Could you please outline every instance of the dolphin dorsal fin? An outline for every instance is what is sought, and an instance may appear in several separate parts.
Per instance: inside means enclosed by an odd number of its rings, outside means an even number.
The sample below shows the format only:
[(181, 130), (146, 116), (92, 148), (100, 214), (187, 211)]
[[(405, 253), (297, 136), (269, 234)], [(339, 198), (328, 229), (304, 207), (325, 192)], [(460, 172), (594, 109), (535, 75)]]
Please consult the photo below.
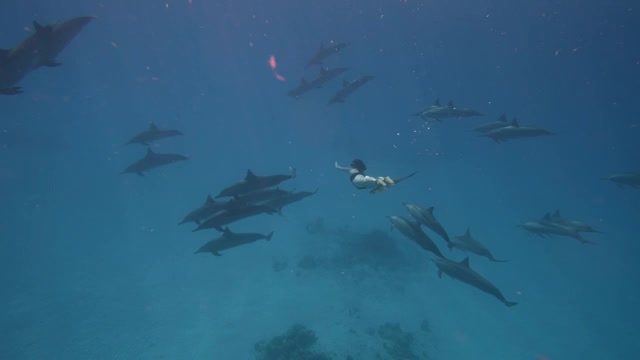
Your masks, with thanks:
[(433, 216), (434, 207), (432, 206), (426, 209), (426, 210), (429, 214)]
[(520, 127), (519, 123), (517, 119), (518, 118), (514, 118), (511, 123), (511, 126), (518, 127)]
[(34, 20), (33, 23), (34, 28), (36, 32), (36, 34), (42, 32), (45, 27), (41, 25), (41, 24)]
[(154, 151), (149, 147), (147, 148), (147, 152), (145, 157), (148, 157), (156, 155)]
[(245, 178), (246, 181), (253, 181), (257, 178), (255, 174), (249, 169), (248, 168)]
[(149, 129), (147, 130), (154, 132), (152, 131), (157, 131), (159, 130), (157, 126), (156, 126), (154, 122), (151, 122), (149, 126)]
[(227, 236), (233, 235), (233, 232), (227, 227), (226, 226), (223, 230), (224, 235)]
[(465, 235), (464, 233), (464, 238), (468, 238), (469, 240), (471, 237), (470, 228), (469, 226), (466, 230)]
[(469, 259), (468, 255), (467, 257), (466, 257), (459, 263), (461, 264), (468, 268), (470, 268)]
[(207, 199), (205, 201), (204, 206), (211, 205), (213, 205), (215, 201), (211, 196), (210, 193), (207, 197)]
[(507, 123), (506, 122), (508, 121), (506, 116), (507, 115), (503, 113), (499, 118), (498, 121), (503, 122)]
[(435, 100), (433, 105), (435, 106), (439, 106), (437, 107), (441, 106), (440, 101), (441, 100), (437, 99)]

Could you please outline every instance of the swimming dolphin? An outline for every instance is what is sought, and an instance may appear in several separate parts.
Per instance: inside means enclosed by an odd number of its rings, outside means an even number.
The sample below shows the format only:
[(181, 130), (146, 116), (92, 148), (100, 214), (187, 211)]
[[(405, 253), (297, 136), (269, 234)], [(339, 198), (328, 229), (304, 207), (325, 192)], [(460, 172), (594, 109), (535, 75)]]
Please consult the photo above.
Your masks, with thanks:
[(601, 232), (593, 228), (589, 225), (583, 222), (576, 220), (565, 218), (560, 214), (559, 210), (557, 210), (551, 215), (547, 215), (542, 219), (547, 219), (552, 222), (565, 226), (573, 228), (579, 232), (595, 232), (599, 233)]
[(148, 145), (152, 142), (156, 140), (168, 137), (183, 135), (183, 133), (177, 130), (161, 130), (152, 122), (147, 130), (138, 134), (131, 139), (129, 141), (127, 144), (133, 144), (135, 143), (144, 145)]
[(433, 213), (435, 207), (430, 207), (425, 209), (415, 204), (405, 202), (403, 204), (407, 209), (409, 213), (418, 223), (426, 226), (443, 238), (446, 242), (450, 244), (450, 239), (447, 233), (444, 228), (441, 224), (435, 217)]
[(154, 152), (148, 147), (146, 156), (142, 159), (137, 161), (131, 165), (126, 168), (121, 174), (130, 173), (135, 173), (140, 176), (144, 176), (144, 172), (147, 172), (152, 169), (161, 166), (173, 163), (179, 161), (183, 160), (187, 160), (188, 158), (182, 155), (176, 154), (158, 154)]
[(549, 135), (554, 134), (546, 129), (521, 126), (515, 118), (509, 126), (500, 127), (486, 132), (481, 135), (492, 139), (498, 143), (506, 141), (517, 138), (533, 137)]
[(433, 260), (438, 268), (438, 277), (441, 278), (443, 272), (451, 277), (474, 287), (497, 298), (501, 301), (508, 307), (512, 307), (518, 304), (516, 302), (508, 301), (503, 295), (498, 288), (471, 268), (469, 262), (469, 257), (467, 257), (460, 262), (457, 262), (442, 258)]
[(495, 121), (487, 123), (477, 126), (474, 130), (480, 133), (484, 133), (500, 128), (507, 126), (511, 125), (510, 124), (507, 119), (506, 114), (502, 114), (497, 121)]
[(640, 187), (640, 172), (636, 173), (631, 173), (612, 175), (606, 178), (601, 179), (610, 181), (614, 183), (619, 187), (630, 186), (634, 188)]
[(505, 260), (500, 260), (496, 259), (486, 247), (471, 236), (470, 230), (468, 227), (464, 235), (455, 237), (448, 245), (450, 249), (454, 248), (458, 248), (462, 250), (474, 253), (481, 256), (487, 257), (490, 261), (497, 262), (508, 262)]
[(273, 231), (266, 235), (255, 233), (234, 233), (226, 227), (222, 236), (216, 239), (209, 241), (193, 254), (208, 252), (216, 256), (221, 256), (220, 251), (244, 245), (263, 239), (270, 241), (273, 235)]
[(272, 207), (264, 205), (247, 205), (232, 208), (219, 212), (212, 217), (209, 218), (200, 224), (193, 232), (211, 228), (215, 229), (222, 232), (223, 230), (222, 226), (250, 217), (265, 213), (270, 214), (280, 213), (279, 209), (275, 209)]
[(436, 245), (427, 234), (423, 232), (419, 225), (401, 216), (387, 216), (393, 228), (397, 228), (400, 232), (408, 238), (414, 241), (425, 250), (433, 253), (439, 257), (445, 258)]
[(592, 244), (592, 242), (585, 239), (580, 235), (580, 233), (573, 228), (554, 223), (550, 221), (528, 221), (518, 226), (531, 233), (537, 235), (541, 237), (545, 237), (548, 235), (557, 235), (574, 238), (583, 244), (587, 243)]
[(289, 91), (288, 95), (293, 97), (298, 98), (305, 93), (313, 89), (322, 87), (325, 83), (332, 79), (349, 70), (350, 69), (345, 67), (341, 68), (334, 68), (330, 69), (326, 67), (321, 67), (318, 77), (310, 81), (308, 81), (303, 78), (297, 87)]
[(317, 65), (321, 64), (325, 59), (331, 55), (336, 53), (350, 45), (349, 43), (336, 43), (325, 47), (323, 43), (321, 43), (320, 48), (313, 56), (308, 62), (305, 68), (307, 68), (313, 65)]
[(433, 119), (437, 121), (441, 121), (448, 118), (458, 118), (479, 116), (483, 116), (484, 114), (478, 111), (470, 109), (457, 107), (450, 100), (446, 106), (441, 105), (438, 99), (436, 99), (433, 105), (430, 106), (417, 113), (413, 114), (416, 116), (420, 116), (423, 120)]
[(344, 80), (342, 88), (329, 100), (328, 104), (339, 103), (343, 103), (348, 96), (356, 90), (371, 80), (375, 78), (374, 76), (363, 76), (353, 81)]
[(225, 202), (216, 202), (209, 194), (203, 205), (187, 214), (184, 218), (179, 224), (183, 224), (189, 222), (194, 222), (198, 225), (200, 225), (202, 221), (207, 219), (212, 216), (221, 211), (223, 211), (229, 208), (229, 203), (234, 200), (230, 200)]
[(22, 93), (21, 87), (15, 85), (32, 71), (42, 67), (54, 67), (62, 65), (56, 59), (57, 55), (64, 49), (83, 28), (87, 24), (96, 17), (84, 16), (70, 19), (63, 22), (44, 26), (35, 21), (33, 22), (34, 32), (26, 39), (12, 49), (0, 49), (0, 94), (11, 95)]
[(305, 198), (315, 194), (319, 191), (317, 189), (312, 192), (306, 191), (290, 192), (286, 195), (278, 198), (273, 199), (264, 203), (264, 205), (277, 209), (281, 209), (288, 205), (302, 200)]
[(296, 174), (295, 169), (292, 169), (291, 175), (281, 175), (259, 176), (256, 175), (249, 169), (246, 174), (245, 179), (230, 186), (222, 190), (216, 197), (217, 198), (228, 196), (238, 196), (269, 187), (275, 186), (288, 179), (295, 178)]

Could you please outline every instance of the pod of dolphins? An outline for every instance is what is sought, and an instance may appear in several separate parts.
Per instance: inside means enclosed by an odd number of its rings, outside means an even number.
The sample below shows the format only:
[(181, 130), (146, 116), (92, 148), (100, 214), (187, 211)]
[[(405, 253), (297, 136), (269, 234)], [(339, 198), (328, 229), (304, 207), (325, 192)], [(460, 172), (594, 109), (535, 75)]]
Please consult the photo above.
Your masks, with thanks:
[[(197, 226), (193, 231), (212, 229), (219, 231), (221, 235), (203, 245), (194, 253), (210, 253), (219, 257), (221, 251), (263, 240), (271, 240), (273, 232), (267, 234), (251, 233), (237, 233), (230, 230), (228, 225), (247, 218), (263, 214), (281, 214), (284, 207), (313, 195), (317, 192), (281, 190), (278, 186), (285, 181), (295, 177), (297, 172), (293, 168), (289, 174), (260, 176), (248, 169), (244, 179), (221, 190), (215, 198), (208, 194), (204, 203), (187, 214), (179, 224), (194, 222)], [(471, 268), (469, 257), (457, 263), (444, 257), (437, 245), (421, 227), (428, 229), (444, 240), (449, 249), (457, 249), (484, 257), (493, 262), (505, 262), (494, 257), (487, 247), (472, 237), (469, 227), (463, 235), (451, 238), (434, 215), (434, 207), (424, 208), (412, 203), (403, 203), (410, 217), (388, 216), (391, 225), (425, 251), (434, 254), (439, 278), (444, 274), (477, 288), (495, 297), (510, 308), (518, 303), (506, 299), (498, 288)], [(15, 95), (24, 92), (18, 83), (32, 72), (42, 67), (57, 67), (62, 65), (56, 58), (94, 17), (90, 16), (81, 16), (57, 23), (44, 25), (34, 21), (32, 33), (24, 40), (11, 49), (0, 49), (0, 95)], [(183, 135), (180, 130), (160, 129), (152, 122), (148, 128), (131, 138), (126, 144), (139, 144), (147, 147), (146, 154), (125, 168), (122, 173), (143, 176), (153, 169), (188, 159), (185, 155), (170, 153), (156, 153), (150, 146), (160, 140)], [(583, 244), (593, 244), (582, 237), (582, 233), (596, 233), (600, 232), (580, 221), (566, 218), (557, 211), (546, 214), (541, 218), (517, 225), (529, 233), (540, 237), (559, 236), (570, 237)], [(319, 88), (350, 70), (346, 67), (329, 68), (324, 66), (324, 60), (348, 47), (349, 43), (332, 43), (328, 46), (322, 45), (306, 64), (305, 69), (315, 65), (321, 66), (318, 75), (311, 80), (301, 79), (299, 85), (289, 91), (288, 95), (297, 99), (313, 89)], [(509, 121), (504, 113), (497, 120), (479, 125), (474, 129), (479, 135), (500, 143), (516, 139), (553, 135), (551, 131), (541, 128), (521, 125), (517, 119)], [(481, 111), (455, 106), (451, 100), (444, 107), (437, 99), (433, 104), (414, 114), (424, 120), (442, 122), (447, 119), (485, 116)], [(327, 104), (342, 103), (353, 93), (372, 80), (374, 76), (366, 75), (352, 80), (343, 80), (342, 85)], [(602, 179), (612, 182), (620, 187), (640, 188), (640, 172), (614, 174)]]

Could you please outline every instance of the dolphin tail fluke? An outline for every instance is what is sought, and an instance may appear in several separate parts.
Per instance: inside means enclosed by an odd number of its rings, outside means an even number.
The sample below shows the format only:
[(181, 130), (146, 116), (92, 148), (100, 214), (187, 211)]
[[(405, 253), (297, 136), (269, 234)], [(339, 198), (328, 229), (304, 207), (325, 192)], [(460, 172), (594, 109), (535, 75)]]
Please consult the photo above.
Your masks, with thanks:
[(514, 306), (519, 304), (517, 302), (507, 301), (505, 300), (504, 302), (507, 307), (512, 307)]
[(264, 238), (268, 241), (270, 241), (271, 240), (274, 233), (273, 231), (271, 232)]

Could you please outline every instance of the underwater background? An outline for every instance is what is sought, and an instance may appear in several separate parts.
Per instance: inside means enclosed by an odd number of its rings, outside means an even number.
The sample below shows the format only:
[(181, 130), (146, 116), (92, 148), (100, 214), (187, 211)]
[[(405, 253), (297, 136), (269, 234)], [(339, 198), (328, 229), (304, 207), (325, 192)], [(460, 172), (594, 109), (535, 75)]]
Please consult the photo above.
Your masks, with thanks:
[[(25, 93), (0, 97), (0, 331), (0, 359), (303, 359), (390, 359), (635, 359), (639, 357), (640, 190), (601, 180), (613, 174), (640, 171), (640, 40), (639, 8), (637, 1), (416, 1), (412, 0), (296, 1), (37, 1), (0, 3), (0, 48), (10, 49), (33, 33), (32, 20), (44, 24), (79, 16), (97, 16), (57, 57), (63, 66), (37, 69), (19, 82)], [(260, 175), (285, 174), (295, 167), (298, 176), (279, 185), (284, 189), (319, 192), (282, 210), (282, 215), (262, 215), (229, 225), (236, 232), (274, 233), (273, 239), (231, 249), (219, 257), (193, 252), (220, 233), (214, 230), (193, 233), (188, 225), (177, 225), (184, 215), (227, 186), (244, 178), (248, 168)], [(470, 265), (519, 305), (508, 308), (489, 295), (444, 275), (440, 280), (432, 257), (396, 230), (390, 231), (389, 215), (407, 216), (403, 201), (435, 207), (435, 214), (453, 238), (468, 229), (506, 264), (471, 255)], [(146, 147), (125, 142), (154, 122), (159, 128), (178, 129), (185, 134), (152, 144), (153, 152), (183, 154), (190, 159), (153, 170), (143, 177), (119, 172), (145, 154)], [(603, 233), (583, 234), (595, 244), (582, 244), (568, 237), (533, 237), (517, 225), (556, 210), (592, 225)], [(474, 127), (504, 114), (552, 131), (553, 135), (498, 143), (474, 133)], [(350, 44), (324, 61), (325, 67), (350, 67), (348, 72), (297, 99), (286, 94), (304, 78), (316, 77), (319, 66), (304, 67), (313, 53), (333, 42)], [(364, 159), (372, 176), (418, 174), (375, 196), (355, 188), (333, 164), (347, 165), (355, 158)], [(481, 111), (485, 116), (432, 121), (412, 115), (438, 100)], [(297, 347), (315, 344), (292, 355), (261, 352), (297, 324), (303, 327)], [(327, 104), (343, 81), (368, 75), (376, 77), (339, 104)], [(459, 262), (468, 254), (450, 249), (432, 233), (445, 257)]]

